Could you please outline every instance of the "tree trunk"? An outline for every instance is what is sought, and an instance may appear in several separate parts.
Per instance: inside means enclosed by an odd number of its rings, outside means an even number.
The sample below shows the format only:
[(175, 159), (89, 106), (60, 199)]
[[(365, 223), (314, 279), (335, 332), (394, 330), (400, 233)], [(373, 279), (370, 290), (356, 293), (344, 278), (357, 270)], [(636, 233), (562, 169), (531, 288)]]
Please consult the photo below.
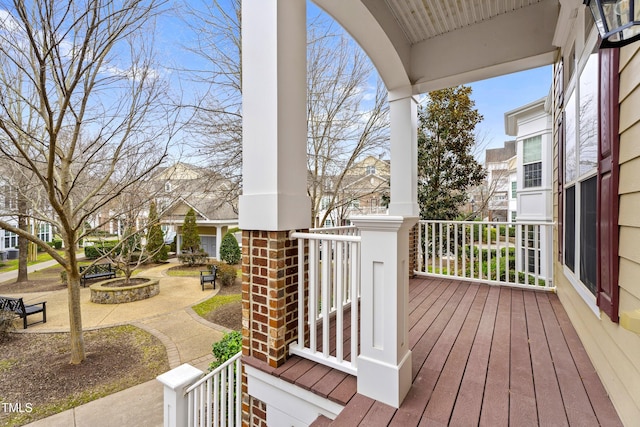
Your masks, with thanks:
[[(27, 260), (28, 262), (28, 249), (29, 241), (22, 237), (18, 237), (18, 244), (19, 253), (18, 264), (18, 274), (16, 282), (24, 282), (28, 281)], [(25, 231), (29, 231), (26, 214), (27, 214), (27, 202), (23, 196), (19, 194), (18, 199), (18, 228)]]
[(74, 243), (72, 239), (66, 239), (65, 244), (66, 249), (65, 253), (68, 263), (66, 270), (67, 276), (70, 333), (71, 355), (70, 364), (79, 364), (85, 360), (85, 354), (81, 314), (80, 293), (80, 275), (79, 275)]

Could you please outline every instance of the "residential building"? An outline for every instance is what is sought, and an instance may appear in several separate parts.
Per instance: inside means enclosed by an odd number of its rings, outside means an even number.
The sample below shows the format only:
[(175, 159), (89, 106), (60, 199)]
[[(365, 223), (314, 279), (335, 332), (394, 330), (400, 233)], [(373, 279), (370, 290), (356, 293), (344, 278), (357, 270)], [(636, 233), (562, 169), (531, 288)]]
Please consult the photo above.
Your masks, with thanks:
[(161, 226), (165, 235), (165, 242), (170, 242), (175, 235), (177, 254), (181, 253), (182, 235), (181, 231), (185, 215), (192, 208), (196, 214), (196, 222), (201, 242), (201, 247), (211, 258), (219, 259), (219, 251), (222, 238), (229, 229), (238, 227), (237, 202), (232, 189), (228, 182), (216, 174), (206, 169), (180, 162), (160, 170), (153, 177), (156, 187), (157, 202)]
[(509, 207), (512, 191), (511, 176), (514, 170), (512, 161), (516, 156), (516, 141), (507, 141), (502, 148), (487, 149), (485, 152), (485, 167), (487, 171), (488, 205), (489, 221), (496, 221), (505, 222), (510, 221)]
[[(317, 215), (316, 225), (327, 227), (346, 225), (350, 224), (350, 217), (360, 215), (379, 215), (387, 213), (386, 199), (388, 201), (389, 191), (390, 161), (370, 155), (355, 163), (340, 176), (325, 177), (325, 184), (319, 205), (320, 209)], [(326, 215), (326, 219), (323, 224), (318, 223)]]
[[(2, 191), (0, 198), (0, 216), (12, 226), (18, 227), (18, 193), (15, 186), (7, 182), (1, 185)], [(0, 228), (0, 259), (9, 256), (17, 258), (18, 254), (17, 251), (11, 251), (18, 248), (18, 235), (10, 231)], [(28, 217), (27, 222), (29, 230), (40, 239), (46, 242), (52, 242), (54, 235), (54, 228), (49, 222), (39, 221)]]
[[(640, 180), (640, 42), (614, 49), (601, 49), (596, 26), (582, 0), (496, 1), (492, 7), (468, 1), (455, 8), (447, 0), (433, 0), (430, 7), (410, 2), (315, 0), (316, 4), (337, 20), (359, 43), (376, 66), (389, 92), (390, 110), (391, 170), (389, 215), (351, 218), (360, 235), (333, 237), (335, 251), (321, 250), (332, 262), (317, 263), (317, 236), (309, 237), (311, 202), (306, 194), (305, 136), (306, 2), (243, 1), (243, 194), (239, 200), (240, 226), (243, 231), (243, 342), (242, 413), (244, 425), (321, 425), (388, 424), (517, 424), (525, 419), (541, 425), (635, 425), (640, 418), (640, 266), (639, 236)], [(553, 229), (553, 283), (538, 284), (515, 283), (514, 289), (459, 285), (458, 268), (447, 269), (453, 280), (428, 281), (429, 273), (412, 268), (420, 251), (430, 249), (415, 231), (417, 220), (417, 94), (542, 65), (554, 65), (551, 109), (553, 120), (553, 222), (539, 226)], [(467, 261), (440, 244), (457, 224), (446, 223), (431, 251), (446, 265)], [(335, 327), (338, 336), (351, 329), (349, 348), (342, 340), (328, 341), (332, 322), (342, 322), (344, 315), (352, 321), (350, 328)], [(348, 272), (336, 283), (357, 285), (316, 288), (319, 276), (326, 283), (333, 270)], [(337, 268), (345, 253), (355, 258), (348, 269)], [(537, 166), (530, 166), (528, 179), (538, 181)], [(620, 0), (616, 5), (620, 17), (630, 3)], [(491, 312), (482, 311), (488, 305), (479, 296), (491, 295)], [(457, 305), (438, 304), (440, 294)], [(422, 274), (420, 280), (409, 281), (410, 271)], [(358, 300), (343, 312), (343, 300)]]
[[(505, 113), (505, 134), (516, 138), (515, 142), (517, 155), (514, 159), (516, 164), (516, 178), (511, 180), (511, 192), (517, 195), (515, 218), (521, 223), (525, 224), (529, 221), (553, 222), (552, 185), (553, 175), (551, 94), (548, 96)], [(520, 237), (516, 239), (517, 249), (521, 254), (518, 267), (520, 271), (535, 272), (546, 276), (551, 267), (552, 239), (552, 229), (544, 228), (535, 233), (526, 224), (520, 228)]]

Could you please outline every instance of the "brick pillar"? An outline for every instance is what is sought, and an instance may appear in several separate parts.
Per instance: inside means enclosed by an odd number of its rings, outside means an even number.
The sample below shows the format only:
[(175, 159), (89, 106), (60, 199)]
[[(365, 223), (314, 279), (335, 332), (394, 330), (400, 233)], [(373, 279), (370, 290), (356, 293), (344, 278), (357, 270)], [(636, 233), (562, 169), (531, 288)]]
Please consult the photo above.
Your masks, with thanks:
[[(298, 278), (297, 273), (298, 257), (297, 240), (289, 239), (289, 231), (253, 231), (243, 230), (243, 256), (242, 275), (243, 355), (255, 358), (275, 368), (283, 364), (288, 357), (288, 345), (297, 339)], [(246, 377), (243, 377), (243, 424), (253, 426), (266, 425), (266, 419), (261, 417), (266, 414), (266, 406), (257, 400), (248, 396), (247, 391)]]

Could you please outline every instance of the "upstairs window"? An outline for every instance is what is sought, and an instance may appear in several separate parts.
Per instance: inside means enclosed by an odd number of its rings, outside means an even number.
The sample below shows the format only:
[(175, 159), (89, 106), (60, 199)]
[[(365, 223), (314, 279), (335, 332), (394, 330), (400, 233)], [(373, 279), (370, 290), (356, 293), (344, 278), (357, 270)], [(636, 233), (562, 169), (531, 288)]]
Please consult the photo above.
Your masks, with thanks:
[(376, 167), (372, 165), (368, 166), (366, 166), (366, 174), (369, 175), (376, 174)]
[(523, 140), (523, 170), (524, 174), (523, 184), (524, 188), (539, 187), (542, 185), (542, 137), (540, 135)]

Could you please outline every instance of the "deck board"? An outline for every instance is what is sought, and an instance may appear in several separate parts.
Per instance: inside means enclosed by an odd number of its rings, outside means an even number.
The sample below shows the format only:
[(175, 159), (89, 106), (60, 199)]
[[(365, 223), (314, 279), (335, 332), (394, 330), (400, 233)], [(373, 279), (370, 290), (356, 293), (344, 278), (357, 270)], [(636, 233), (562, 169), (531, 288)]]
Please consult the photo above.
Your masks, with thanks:
[[(409, 310), (413, 384), (401, 407), (397, 409), (357, 394), (357, 378), (293, 355), (283, 366), (271, 370), (272, 374), (346, 406), (331, 426), (365, 426), (510, 425), (561, 425), (584, 426), (597, 425), (618, 426), (622, 425), (567, 315), (555, 294), (470, 283), (453, 280), (420, 278), (411, 280)], [(329, 425), (327, 419), (320, 418), (316, 425)], [(350, 334), (345, 327), (345, 338)]]

